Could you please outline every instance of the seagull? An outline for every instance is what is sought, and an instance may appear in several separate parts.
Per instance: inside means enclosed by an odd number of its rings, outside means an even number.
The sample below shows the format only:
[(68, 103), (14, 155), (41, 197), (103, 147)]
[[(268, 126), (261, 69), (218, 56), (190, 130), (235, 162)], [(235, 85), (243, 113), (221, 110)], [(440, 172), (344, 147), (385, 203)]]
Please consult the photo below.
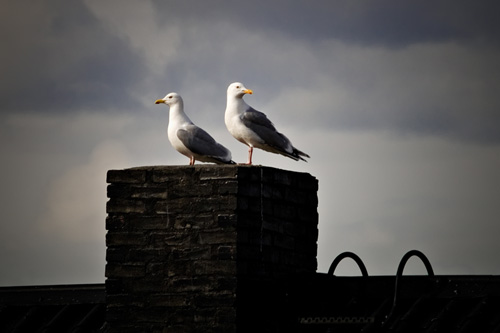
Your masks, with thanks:
[(294, 147), (288, 138), (284, 135), (278, 132), (272, 123), (265, 114), (252, 108), (243, 99), (244, 94), (253, 94), (253, 90), (247, 89), (241, 82), (235, 82), (230, 84), (227, 90), (227, 104), (225, 112), (225, 123), (228, 130), (232, 135), (236, 139), (249, 147), (248, 154), (248, 165), (252, 165), (252, 156), (254, 147), (273, 153), (280, 154), (295, 160), (307, 161), (302, 156), (310, 158), (310, 156)]
[(211, 162), (219, 164), (236, 164), (231, 159), (231, 152), (226, 148), (217, 142), (205, 131), (192, 122), (183, 110), (183, 100), (179, 94), (173, 92), (168, 94), (162, 99), (155, 100), (155, 104), (167, 104), (170, 108), (168, 130), (168, 138), (172, 145), (176, 150), (190, 159), (189, 165), (194, 165), (195, 160), (203, 162)]

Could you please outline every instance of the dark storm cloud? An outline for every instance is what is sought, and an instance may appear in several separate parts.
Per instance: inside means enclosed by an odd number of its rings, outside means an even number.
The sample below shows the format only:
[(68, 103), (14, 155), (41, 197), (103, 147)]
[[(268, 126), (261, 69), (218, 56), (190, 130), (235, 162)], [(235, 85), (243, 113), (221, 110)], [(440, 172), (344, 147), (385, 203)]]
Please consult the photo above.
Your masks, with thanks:
[(285, 0), (273, 1), (258, 1), (234, 3), (223, 1), (189, 1), (171, 2), (167, 7), (164, 1), (155, 1), (158, 12), (170, 18), (194, 23), (200, 20), (229, 20), (247, 29), (262, 32), (277, 30), (299, 38), (314, 40), (329, 38), (335, 38), (346, 42), (401, 47), (414, 43), (431, 42), (440, 42), (448, 40), (488, 40), (499, 44), (500, 23), (496, 15), (500, 9), (500, 4), (493, 1), (478, 2), (462, 1), (439, 1), (429, 2), (412, 0), (403, 2), (390, 0), (376, 1), (351, 1), (347, 0), (337, 1), (289, 1)]
[[(486, 3), (476, 3), (461, 1), (438, 1), (434, 2), (414, 1), (405, 1), (405, 2), (386, 0), (377, 2), (365, 1), (358, 2), (344, 1), (340, 5), (328, 11), (328, 4), (318, 13), (321, 17), (320, 22), (331, 22), (329, 27), (333, 37), (348, 41), (399, 47), (415, 43), (430, 42), (440, 42), (449, 40), (480, 39), (489, 39), (497, 41), (500, 25), (493, 12), (499, 10), (499, 5), (492, 2)], [(316, 29), (321, 32), (328, 29), (327, 25), (323, 24), (324, 29)]]
[(122, 40), (109, 34), (103, 25), (98, 22), (81, 2), (52, 1), (34, 4), (17, 1), (3, 5), (1, 27), (3, 34), (3, 53), (0, 65), (3, 76), (1, 86), (2, 96), (0, 104), (1, 111), (30, 111), (51, 112), (55, 111), (66, 112), (83, 109), (100, 110), (112, 107), (134, 107), (136, 102), (124, 93), (120, 99), (109, 98), (118, 91), (124, 92), (140, 79), (143, 71), (141, 60)]

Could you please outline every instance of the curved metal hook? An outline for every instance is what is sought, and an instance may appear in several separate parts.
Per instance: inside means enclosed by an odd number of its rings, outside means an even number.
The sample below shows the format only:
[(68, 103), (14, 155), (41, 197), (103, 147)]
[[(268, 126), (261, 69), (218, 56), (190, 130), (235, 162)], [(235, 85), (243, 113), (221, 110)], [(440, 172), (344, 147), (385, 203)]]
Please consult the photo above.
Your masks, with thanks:
[(399, 264), (396, 275), (393, 303), (391, 310), (389, 314), (386, 318), (385, 322), (386, 324), (393, 314), (397, 304), (397, 299), (399, 292), (399, 285), (400, 287), (399, 281), (402, 276), (405, 266), (407, 262), (412, 256), (416, 256), (421, 259), (424, 264), (430, 278), (434, 276), (434, 272), (429, 260), (423, 253), (417, 250), (411, 250), (404, 255)]
[(351, 252), (343, 252), (336, 257), (332, 263), (329, 269), (327, 274), (330, 275), (334, 275), (334, 272), (340, 261), (347, 257), (348, 257), (354, 260), (357, 264), (360, 269), (363, 276), (364, 277), (368, 277), (368, 273), (366, 268), (363, 262), (360, 258), (360, 257), (355, 254)]
[(405, 266), (407, 262), (412, 256), (416, 256), (420, 258), (425, 266), (426, 269), (429, 276), (434, 276), (433, 268), (432, 267), (429, 260), (428, 259), (423, 253), (417, 250), (411, 250), (405, 254), (401, 260), (399, 265), (397, 271), (396, 277), (402, 276), (403, 271)]

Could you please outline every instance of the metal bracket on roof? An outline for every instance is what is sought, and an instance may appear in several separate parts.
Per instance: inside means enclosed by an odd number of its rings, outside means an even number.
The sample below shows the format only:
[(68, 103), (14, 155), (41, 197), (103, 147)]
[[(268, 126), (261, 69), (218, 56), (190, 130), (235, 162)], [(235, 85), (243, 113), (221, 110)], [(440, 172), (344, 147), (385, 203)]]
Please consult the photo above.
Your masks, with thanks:
[(394, 296), (393, 300), (393, 304), (391, 309), (385, 320), (382, 324), (383, 325), (389, 321), (393, 314), (397, 305), (397, 301), (400, 288), (400, 284), (399, 281), (403, 274), (403, 271), (407, 262), (412, 256), (416, 256), (421, 259), (424, 264), (427, 271), (429, 277), (434, 277), (434, 272), (429, 260), (423, 253), (417, 250), (411, 250), (404, 255), (399, 264), (396, 275)]
[(422, 261), (424, 264), (426, 269), (429, 276), (434, 276), (433, 268), (432, 267), (429, 260), (428, 259), (423, 253), (417, 250), (411, 250), (405, 254), (401, 260), (397, 270), (396, 278), (396, 282), (398, 277), (402, 276), (403, 271), (406, 264), (410, 257), (415, 256), (419, 257)]
[(366, 268), (363, 262), (360, 258), (360, 257), (355, 254), (351, 252), (343, 252), (336, 257), (332, 263), (328, 271), (328, 275), (334, 275), (334, 272), (337, 266), (340, 262), (342, 260), (347, 257), (348, 257), (354, 260), (357, 264), (360, 269), (363, 276), (364, 277), (368, 277), (368, 273)]

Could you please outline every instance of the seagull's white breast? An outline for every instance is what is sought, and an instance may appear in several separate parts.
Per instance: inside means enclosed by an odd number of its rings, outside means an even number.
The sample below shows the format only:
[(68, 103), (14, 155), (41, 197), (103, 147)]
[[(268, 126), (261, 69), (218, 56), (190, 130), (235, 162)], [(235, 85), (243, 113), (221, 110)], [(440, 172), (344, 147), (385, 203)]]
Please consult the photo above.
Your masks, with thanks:
[(228, 103), (225, 114), (225, 123), (228, 130), (233, 137), (239, 141), (249, 146), (255, 147), (259, 147), (262, 142), (261, 138), (253, 131), (244, 124), (241, 119), (241, 116), (249, 106), (241, 99), (236, 99), (234, 100), (228, 101)]
[(170, 142), (174, 148), (175, 149), (182, 154), (188, 156), (189, 158), (192, 154), (192, 153), (181, 141), (177, 135), (177, 131), (183, 126), (175, 127), (169, 125), (168, 128), (168, 137)]

